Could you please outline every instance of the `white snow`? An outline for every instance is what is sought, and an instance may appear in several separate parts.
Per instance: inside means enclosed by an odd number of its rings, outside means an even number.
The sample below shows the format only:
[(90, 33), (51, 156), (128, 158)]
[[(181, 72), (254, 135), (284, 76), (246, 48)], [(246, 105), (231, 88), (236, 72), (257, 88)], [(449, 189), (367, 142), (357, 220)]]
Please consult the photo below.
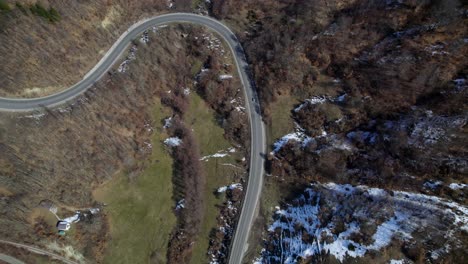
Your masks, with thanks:
[[(442, 223), (446, 223), (452, 216), (454, 224), (449, 224), (448, 238), (452, 237), (449, 233), (459, 229), (467, 231), (468, 217), (468, 208), (454, 202), (444, 200), (438, 197), (400, 191), (388, 192), (382, 189), (359, 186), (354, 187), (348, 184), (343, 185), (332, 183), (311, 185), (317, 188), (325, 188), (320, 192), (314, 191), (318, 189), (307, 189), (304, 194), (294, 201), (295, 206), (289, 205), (285, 208), (276, 207), (276, 220), (268, 227), (268, 232), (278, 234), (278, 238), (271, 242), (275, 249), (270, 253), (264, 249), (261, 257), (255, 260), (262, 263), (272, 261), (280, 263), (296, 263), (296, 257), (306, 258), (324, 251), (328, 252), (341, 262), (347, 257), (357, 257), (364, 256), (369, 250), (380, 250), (388, 246), (394, 238), (405, 241), (412, 239), (412, 232), (429, 223), (425, 216), (429, 213), (433, 219), (436, 215)], [(388, 217), (378, 225), (372, 237), (371, 245), (361, 244), (351, 239), (354, 233), (360, 233), (362, 219), (372, 222), (373, 214), (366, 209), (353, 209), (352, 222), (345, 223), (345, 228), (337, 232), (333, 221), (324, 222), (320, 215), (321, 210), (327, 210), (325, 214), (339, 215), (343, 212), (341, 203), (333, 207), (321, 208), (325, 204), (330, 201), (330, 197), (342, 197), (335, 202), (353, 199), (366, 200), (365, 196), (374, 201), (381, 201), (386, 204), (391, 204), (390, 208), (384, 205), (379, 211)], [(311, 243), (304, 240), (304, 232), (314, 237)]]
[(296, 112), (298, 112), (299, 111), (308, 104), (314, 105), (317, 104), (321, 104), (325, 103), (328, 99), (324, 96), (317, 96), (309, 99), (306, 99), (305, 102), (300, 105), (293, 110)]
[(217, 152), (217, 153), (210, 155), (205, 156), (199, 159), (202, 161), (208, 161), (208, 159), (213, 158), (222, 158), (228, 156), (230, 152), (231, 153), (235, 152), (235, 148), (231, 147), (226, 150), (222, 150)]
[(38, 114), (27, 115), (23, 117), (27, 118), (31, 118), (34, 119), (39, 120), (47, 114), (43, 113), (36, 113)]
[(450, 53), (448, 52), (443, 50), (444, 46), (439, 44), (435, 44), (437, 45), (431, 45), (425, 48), (425, 51), (429, 52), (432, 55), (430, 56), (439, 55), (446, 55)]
[(136, 45), (133, 45), (130, 49), (128, 53), (127, 57), (119, 66), (117, 70), (118, 72), (125, 73), (128, 69), (128, 65), (130, 62), (131, 61), (136, 59), (136, 53), (137, 49)]
[(238, 107), (235, 107), (235, 110), (239, 112), (245, 112), (245, 107), (240, 106), (236, 106)]
[(449, 185), (449, 189), (450, 188), (454, 190), (467, 188), (468, 186), (468, 184), (456, 183), (452, 183)]
[[(305, 131), (299, 124), (295, 123), (295, 128), (296, 132), (291, 133), (284, 136), (278, 140), (273, 144), (273, 150), (270, 154), (274, 155), (276, 153), (284, 146), (291, 141), (300, 143), (302, 148), (306, 147), (312, 142), (319, 138), (327, 137), (328, 133), (324, 130), (321, 131), (321, 135), (314, 137), (307, 136), (304, 132)], [(333, 137), (336, 135), (332, 135), (333, 140), (336, 140), (334, 143), (336, 147), (345, 150), (350, 150), (351, 146), (346, 142), (337, 140)]]
[(337, 97), (334, 101), (339, 102), (344, 102), (347, 95), (346, 93), (344, 94), (343, 94)]
[(406, 237), (411, 236), (403, 231), (401, 229), (400, 223), (404, 223), (410, 216), (402, 212), (395, 211), (395, 216), (389, 220), (381, 224), (378, 228), (375, 234), (373, 235), (374, 243), (367, 248), (371, 249), (378, 250), (389, 245), (391, 241), (395, 234), (399, 232)]
[(150, 122), (145, 122), (144, 127), (148, 132), (152, 132), (153, 131), (153, 127), (152, 127)]
[(164, 124), (163, 128), (165, 129), (169, 128), (172, 124), (172, 120), (173, 118), (171, 117), (169, 117), (164, 120)]
[(430, 189), (435, 189), (442, 185), (444, 183), (440, 181), (428, 181), (424, 183), (423, 186)]
[(391, 259), (389, 264), (404, 264), (404, 260), (399, 260)]
[(152, 144), (149, 142), (145, 142), (147, 141), (143, 142), (143, 144), (144, 144), (146, 149), (152, 149)]
[(331, 146), (334, 148), (342, 150), (352, 151), (353, 149), (353, 147), (348, 140), (333, 139), (331, 143)]
[(212, 34), (211, 33), (207, 34), (202, 34), (202, 36), (203, 40), (207, 42), (207, 48), (212, 51), (215, 51), (223, 55), (225, 54), (225, 51), (220, 39), (216, 37)]
[(277, 152), (285, 145), (290, 141), (303, 142), (301, 143), (305, 146), (312, 138), (306, 135), (302, 132), (298, 131), (298, 132), (291, 133), (284, 136), (273, 144), (274, 149), (272, 153), (274, 153), (273, 154)]
[(218, 77), (220, 81), (221, 80), (231, 79), (234, 77), (232, 75), (224, 74), (222, 75), (221, 75)]
[(220, 193), (224, 192), (229, 189), (230, 190), (236, 189), (243, 190), (242, 184), (240, 183), (234, 183), (232, 184), (227, 186), (223, 186), (219, 188), (218, 188), (217, 192)]
[(223, 186), (219, 188), (218, 188), (217, 192), (220, 193), (225, 192), (227, 190), (227, 186)]
[(174, 1), (170, 0), (167, 0), (167, 5), (168, 9), (172, 9), (174, 6)]
[(164, 140), (164, 142), (165, 144), (172, 147), (179, 146), (182, 142), (182, 140), (180, 138), (176, 137), (171, 137)]

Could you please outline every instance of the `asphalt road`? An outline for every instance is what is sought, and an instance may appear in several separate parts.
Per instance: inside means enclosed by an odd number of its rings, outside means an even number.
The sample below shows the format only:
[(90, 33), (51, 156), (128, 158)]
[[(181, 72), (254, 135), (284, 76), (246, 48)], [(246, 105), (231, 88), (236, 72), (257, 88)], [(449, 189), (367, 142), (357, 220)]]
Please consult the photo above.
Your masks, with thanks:
[(65, 90), (49, 96), (30, 99), (12, 98), (0, 98), (0, 111), (29, 111), (46, 107), (54, 107), (65, 103), (82, 94), (107, 72), (127, 49), (133, 39), (137, 38), (145, 30), (151, 27), (171, 23), (186, 22), (205, 26), (217, 32), (228, 44), (233, 54), (237, 65), (237, 69), (243, 85), (246, 99), (246, 109), (250, 118), (251, 136), (251, 152), (249, 178), (242, 209), (231, 248), (229, 263), (234, 264), (241, 263), (247, 246), (248, 236), (251, 228), (263, 183), (263, 168), (264, 160), (262, 156), (265, 152), (266, 144), (264, 126), (260, 114), (260, 109), (253, 81), (250, 78), (248, 66), (243, 49), (233, 32), (220, 22), (208, 17), (185, 13), (173, 13), (158, 16), (143, 20), (133, 25), (120, 37), (96, 66), (79, 82)]

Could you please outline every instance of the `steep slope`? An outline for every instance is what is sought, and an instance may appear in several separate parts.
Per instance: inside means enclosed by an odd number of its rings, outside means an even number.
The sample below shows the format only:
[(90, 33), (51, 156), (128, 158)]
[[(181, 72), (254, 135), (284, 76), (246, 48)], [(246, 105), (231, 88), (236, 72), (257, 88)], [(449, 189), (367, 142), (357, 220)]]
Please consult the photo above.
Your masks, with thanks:
[[(467, 110), (466, 106), (467, 30), (466, 4), (462, 1), (279, 1), (243, 1), (227, 0), (214, 3), (210, 7), (213, 15), (224, 20), (238, 30), (253, 68), (265, 118), (269, 125), (271, 148), (268, 167), (271, 177), (267, 180), (262, 209), (265, 218), (260, 218), (258, 228), (265, 228), (265, 222), (272, 222), (270, 216), (275, 213), (274, 206), (285, 202), (285, 209), (313, 182), (363, 185), (382, 188), (391, 191), (405, 191), (437, 196), (458, 202), (462, 208), (466, 208), (466, 167), (467, 161), (466, 134)], [(444, 262), (463, 259), (468, 254), (447, 244), (448, 250), (436, 258), (430, 255), (436, 248), (423, 244), (420, 257), (394, 245), (387, 250), (398, 250), (407, 260)], [(279, 238), (291, 239), (292, 234), (272, 230), (265, 248), (273, 256), (262, 261), (282, 262), (279, 253)], [(457, 234), (458, 243), (466, 247), (466, 233), (462, 231)], [(299, 227), (305, 240), (318, 234), (308, 233)], [(342, 209), (359, 207), (359, 198)], [(379, 261), (389, 261), (388, 256), (380, 257), (387, 247), (383, 247), (379, 254)], [(258, 255), (260, 248), (252, 249), (251, 256)], [(350, 224), (349, 219), (337, 219), (342, 224)], [(447, 228), (442, 221), (433, 228)], [(337, 260), (357, 261), (342, 257)], [(260, 238), (251, 244), (262, 243)], [(360, 261), (366, 262), (368, 254)]]
[[(25, 1), (1, 0), (9, 6), (9, 10), (0, 12), (0, 52), (3, 62), (0, 67), (0, 96), (34, 97), (47, 95), (65, 88), (79, 80), (91, 69), (124, 31), (136, 21), (147, 16), (169, 11), (175, 8), (169, 8), (168, 1), (131, 1), (127, 0), (111, 1), (104, 0), (94, 1)], [(55, 10), (57, 19), (50, 19), (50, 10)]]

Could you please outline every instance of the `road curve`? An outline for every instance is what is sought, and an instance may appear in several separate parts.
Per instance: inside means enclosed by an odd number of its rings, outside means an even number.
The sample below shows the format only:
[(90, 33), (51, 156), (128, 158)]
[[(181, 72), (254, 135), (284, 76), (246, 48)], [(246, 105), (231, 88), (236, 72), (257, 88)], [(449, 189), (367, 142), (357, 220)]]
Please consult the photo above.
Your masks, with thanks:
[(44, 97), (28, 99), (16, 98), (0, 98), (0, 111), (10, 111), (14, 112), (27, 111), (56, 106), (63, 104), (82, 94), (106, 73), (115, 63), (131, 42), (135, 39), (145, 30), (151, 27), (171, 23), (191, 23), (205, 26), (215, 31), (225, 40), (232, 52), (244, 90), (246, 106), (250, 121), (251, 135), (251, 152), (249, 178), (241, 212), (231, 247), (229, 263), (234, 264), (241, 263), (247, 247), (248, 236), (251, 228), (263, 183), (263, 166), (264, 160), (261, 155), (265, 153), (266, 143), (264, 125), (261, 118), (257, 95), (250, 74), (248, 65), (241, 45), (232, 31), (222, 23), (211, 18), (188, 13), (172, 13), (149, 18), (138, 22), (129, 28), (115, 43), (95, 67), (80, 81), (66, 90)]

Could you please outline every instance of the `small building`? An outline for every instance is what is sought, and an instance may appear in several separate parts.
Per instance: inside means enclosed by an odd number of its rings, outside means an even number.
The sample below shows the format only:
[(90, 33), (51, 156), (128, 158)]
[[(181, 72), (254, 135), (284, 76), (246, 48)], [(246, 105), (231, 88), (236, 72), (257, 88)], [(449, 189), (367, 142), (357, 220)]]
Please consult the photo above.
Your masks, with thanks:
[(59, 234), (61, 230), (63, 232), (69, 230), (71, 226), (71, 224), (69, 222), (60, 220), (60, 221), (57, 222), (56, 226), (59, 231)]
[(81, 212), (76, 210), (75, 215), (72, 216), (67, 218), (61, 219), (57, 222), (56, 226), (60, 235), (64, 235), (65, 233), (65, 231), (67, 231), (71, 228), (71, 224), (74, 223), (79, 222), (81, 216)]

